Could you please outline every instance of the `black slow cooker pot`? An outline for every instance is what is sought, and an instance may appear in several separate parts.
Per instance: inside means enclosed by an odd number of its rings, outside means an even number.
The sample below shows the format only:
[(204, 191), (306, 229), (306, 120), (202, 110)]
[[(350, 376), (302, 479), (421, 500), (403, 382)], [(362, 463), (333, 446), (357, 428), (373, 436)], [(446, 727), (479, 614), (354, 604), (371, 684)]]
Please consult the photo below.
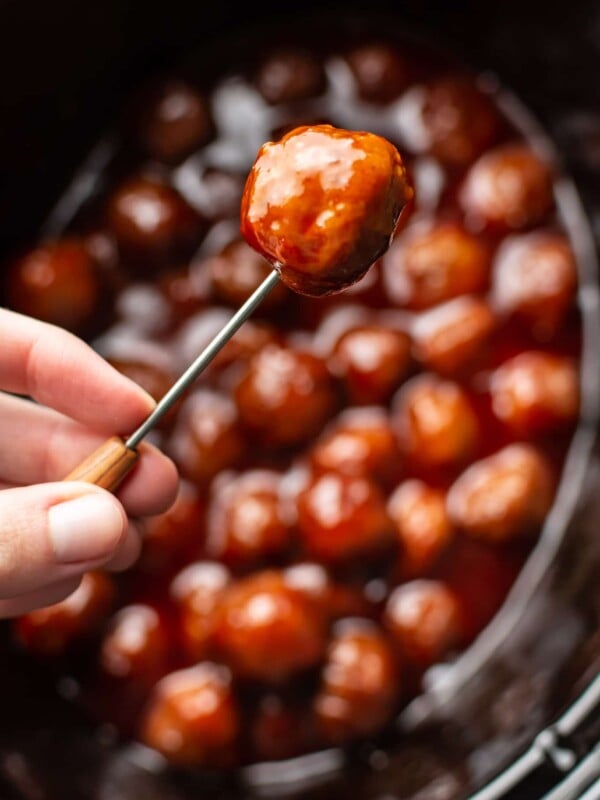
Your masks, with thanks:
[[(206, 775), (168, 773), (158, 769), (151, 753), (137, 745), (118, 743), (102, 729), (93, 729), (77, 709), (57, 693), (49, 676), (0, 641), (0, 800), (186, 800), (190, 798), (329, 798), (438, 800), (548, 797), (557, 800), (600, 797), (600, 522), (600, 467), (596, 428), (600, 391), (598, 283), (594, 238), (600, 235), (600, 113), (597, 108), (596, 74), (600, 63), (600, 4), (574, 0), (566, 6), (526, 2), (450, 3), (439, 0), (407, 0), (403, 3), (346, 4), (335, 9), (308, 3), (302, 5), (193, 4), (179, 0), (157, 5), (130, 0), (95, 2), (6, 0), (0, 3), (0, 252), (4, 254), (34, 236), (71, 175), (128, 90), (143, 73), (223, 36), (272, 23), (319, 26), (333, 37), (341, 25), (356, 30), (395, 26), (437, 39), (470, 64), (494, 72), (537, 117), (538, 124), (525, 115), (525, 126), (542, 124), (566, 171), (559, 200), (579, 256), (584, 334), (582, 420), (571, 447), (557, 501), (539, 543), (499, 615), (470, 650), (436, 677), (428, 691), (404, 711), (386, 747), (349, 761), (333, 750), (274, 765), (255, 765), (223, 781)], [(229, 57), (225, 38), (221, 58)]]

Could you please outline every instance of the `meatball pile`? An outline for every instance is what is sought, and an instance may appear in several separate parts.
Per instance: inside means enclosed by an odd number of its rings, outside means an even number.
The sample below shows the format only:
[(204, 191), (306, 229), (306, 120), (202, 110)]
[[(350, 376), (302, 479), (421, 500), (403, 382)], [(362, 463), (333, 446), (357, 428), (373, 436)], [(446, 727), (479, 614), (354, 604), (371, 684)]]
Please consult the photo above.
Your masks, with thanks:
[[(497, 611), (543, 525), (554, 498), (563, 459), (579, 414), (579, 329), (576, 262), (555, 207), (553, 169), (501, 112), (477, 78), (407, 46), (372, 40), (321, 55), (295, 47), (269, 52), (258, 47), (255, 61), (210, 85), (176, 77), (144, 87), (119, 122), (121, 148), (61, 237), (38, 243), (7, 266), (5, 301), (14, 309), (66, 327), (87, 338), (118, 369), (159, 397), (275, 265), (285, 278), (204, 373), (191, 393), (163, 420), (154, 440), (177, 462), (183, 481), (174, 507), (148, 522), (141, 561), (120, 577), (89, 573), (71, 598), (16, 620), (13, 633), (22, 647), (76, 679), (89, 712), (160, 752), (175, 765), (226, 769), (377, 737), (419, 690), (429, 667), (454, 657), (475, 638)], [(295, 141), (299, 124), (326, 136), (330, 126), (379, 134), (401, 150), (416, 195), (403, 194), (404, 212), (369, 202), (377, 195), (381, 172), (361, 187), (344, 181), (357, 153), (341, 140), (330, 153), (340, 185), (331, 214), (316, 218), (312, 195), (290, 215), (283, 186), (280, 204), (250, 218), (240, 235), (241, 195), (259, 146), (264, 160)], [(397, 188), (409, 186), (392, 148), (380, 154)], [(333, 270), (342, 265), (348, 289), (331, 296)], [(295, 246), (309, 231), (319, 257)], [(365, 219), (369, 219), (368, 251), (377, 261), (361, 256)], [(247, 191), (260, 193), (262, 183), (253, 174)], [(317, 298), (289, 292), (291, 286)]]

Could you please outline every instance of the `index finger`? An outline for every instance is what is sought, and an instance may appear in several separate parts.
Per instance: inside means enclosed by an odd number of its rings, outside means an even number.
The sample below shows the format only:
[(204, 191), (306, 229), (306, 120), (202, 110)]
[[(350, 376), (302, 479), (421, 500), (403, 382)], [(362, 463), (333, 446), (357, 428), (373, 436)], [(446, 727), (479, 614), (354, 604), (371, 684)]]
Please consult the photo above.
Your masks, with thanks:
[(136, 384), (118, 372), (81, 340), (60, 328), (0, 308), (0, 388), (11, 392), (27, 395), (81, 422), (98, 431), (116, 434), (130, 433), (140, 424), (155, 406), (154, 400)]

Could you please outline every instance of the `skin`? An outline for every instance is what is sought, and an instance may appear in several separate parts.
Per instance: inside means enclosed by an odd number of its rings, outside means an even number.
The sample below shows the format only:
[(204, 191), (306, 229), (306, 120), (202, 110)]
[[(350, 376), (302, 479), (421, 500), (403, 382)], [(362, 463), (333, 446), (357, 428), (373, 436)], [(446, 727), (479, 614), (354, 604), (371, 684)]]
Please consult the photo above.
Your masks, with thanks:
[[(140, 532), (135, 518), (162, 513), (172, 504), (177, 488), (177, 472), (172, 462), (152, 446), (142, 445), (139, 463), (115, 496), (97, 487), (79, 482), (62, 482), (62, 478), (110, 435), (134, 431), (152, 409), (155, 402), (141, 389), (114, 369), (81, 340), (59, 328), (4, 310), (0, 310), (0, 391), (0, 581), (0, 617), (12, 617), (66, 598), (78, 585), (82, 575), (92, 569), (124, 569), (137, 558), (140, 548)], [(88, 533), (85, 560), (58, 559), (50, 537), (49, 512), (55, 506), (81, 497), (101, 498), (102, 519), (95, 518), (93, 526), (82, 514), (81, 525)], [(102, 541), (94, 541), (94, 531), (102, 527)], [(6, 393), (31, 396), (36, 403)]]

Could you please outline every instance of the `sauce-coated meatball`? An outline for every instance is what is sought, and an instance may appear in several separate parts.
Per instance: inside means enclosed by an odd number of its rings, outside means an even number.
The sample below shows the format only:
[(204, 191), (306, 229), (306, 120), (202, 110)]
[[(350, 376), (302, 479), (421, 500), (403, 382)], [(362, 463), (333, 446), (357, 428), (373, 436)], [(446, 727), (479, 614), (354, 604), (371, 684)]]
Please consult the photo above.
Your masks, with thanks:
[(548, 165), (527, 145), (517, 143), (500, 147), (481, 156), (468, 173), (461, 191), (460, 198), (464, 210), (474, 224), (487, 226), (499, 232), (524, 229), (543, 220), (552, 208), (553, 202), (552, 176)]
[(381, 629), (366, 620), (344, 620), (339, 623), (328, 647), (326, 661), (323, 669), (321, 686), (315, 698), (314, 707), (320, 734), (328, 744), (336, 744), (375, 732), (393, 716), (401, 687), (398, 661), (389, 642)]
[(312, 354), (291, 348), (269, 345), (258, 352), (251, 360), (245, 373), (235, 391), (240, 417), (245, 427), (263, 446), (276, 447), (295, 445), (308, 440), (318, 432), (335, 409), (336, 399), (333, 382), (322, 360)]
[(541, 525), (551, 505), (553, 492), (553, 484), (550, 470), (543, 456), (534, 447), (524, 444), (512, 444), (492, 455), (471, 465), (456, 481), (451, 488), (447, 498), (449, 515), (454, 524), (473, 537), (492, 542), (502, 542), (514, 539), (530, 532)]
[(79, 586), (71, 595), (61, 602), (29, 612), (15, 621), (15, 628), (18, 639), (28, 650), (43, 656), (54, 656), (59, 655), (95, 631), (108, 615), (114, 602), (116, 592), (113, 582), (105, 573), (91, 572), (84, 575)]
[(464, 461), (475, 449), (479, 435), (477, 418), (463, 389), (456, 383), (425, 373), (413, 379), (402, 388), (395, 399), (393, 419), (399, 437), (402, 450), (411, 463), (427, 468), (448, 467)]
[(388, 498), (387, 510), (394, 527), (394, 532), (400, 547), (400, 574), (404, 576), (420, 576), (434, 566), (453, 538), (453, 530), (446, 508), (444, 491), (431, 487), (416, 478), (402, 482)]
[(412, 226), (394, 241), (383, 259), (383, 276), (387, 294), (395, 304), (417, 310), (424, 309), (441, 302), (461, 295), (483, 290), (487, 283), (490, 264), (490, 252), (484, 243), (457, 223), (447, 221)]
[(283, 281), (294, 290), (307, 295), (322, 295), (340, 291), (360, 279), (389, 245), (402, 212), (413, 195), (399, 152), (388, 141), (372, 133), (346, 131), (327, 125), (296, 128), (278, 142), (265, 144), (260, 150), (245, 187), (241, 210), (242, 232), (249, 243), (279, 269)]
[(316, 444), (311, 455), (312, 465), (316, 471), (341, 473), (349, 476), (368, 477), (385, 484), (400, 472), (401, 456), (392, 425), (385, 409), (377, 407), (349, 408), (341, 414)]
[(384, 617), (386, 626), (404, 654), (411, 662), (422, 667), (427, 667), (439, 660), (454, 646), (459, 643), (461, 636), (461, 614), (460, 605), (457, 598), (449, 588), (439, 581), (420, 579), (401, 585), (392, 592), (387, 601)]
[(375, 484), (366, 478), (352, 477), (330, 472), (317, 477), (298, 496), (298, 526), (302, 544), (307, 554), (325, 563), (334, 563), (362, 556), (379, 553), (389, 541), (390, 523), (386, 514), (384, 498)]
[(203, 662), (195, 666), (168, 674), (157, 684), (148, 702), (140, 728), (140, 736), (144, 743), (160, 752), (175, 764), (212, 767), (227, 766), (235, 761), (236, 744), (240, 730), (240, 715), (231, 685), (230, 675), (226, 668), (209, 662)]
[(65, 328), (80, 334), (88, 334), (95, 324), (97, 315), (102, 312), (102, 305), (107, 299), (99, 270), (84, 242), (74, 238), (66, 238), (62, 240), (42, 244), (28, 252), (10, 266), (7, 278), (7, 297), (9, 306), (16, 311)]
[(374, 323), (351, 328), (340, 337), (333, 350), (329, 363), (332, 373), (341, 379), (350, 401), (359, 404), (369, 404), (387, 401), (408, 371), (411, 363), (410, 338), (405, 332)]
[(501, 246), (496, 256), (493, 273), (492, 300), (500, 313), (513, 315), (527, 324), (537, 338), (544, 339), (553, 334), (559, 329), (568, 310), (574, 302), (577, 280), (577, 268), (573, 252), (565, 237), (560, 234), (542, 231), (508, 238)]
[(306, 596), (289, 585), (279, 571), (271, 570), (253, 574), (233, 584), (226, 593), (220, 605), (216, 634), (217, 645), (226, 661), (238, 676), (276, 684), (285, 681), (295, 674), (315, 666), (322, 657), (325, 646), (325, 622), (318, 608)]
[(277, 473), (264, 470), (249, 470), (238, 476), (224, 480), (224, 485), (214, 487), (207, 519), (208, 534), (207, 551), (210, 556), (233, 565), (249, 564), (283, 552), (289, 547), (291, 540), (291, 526), (286, 516), (285, 505), (280, 495), (280, 477)]
[(572, 359), (529, 350), (505, 362), (492, 374), (490, 387), (494, 414), (519, 435), (528, 437), (539, 433), (550, 432), (576, 420), (579, 408), (579, 387), (578, 372)]

